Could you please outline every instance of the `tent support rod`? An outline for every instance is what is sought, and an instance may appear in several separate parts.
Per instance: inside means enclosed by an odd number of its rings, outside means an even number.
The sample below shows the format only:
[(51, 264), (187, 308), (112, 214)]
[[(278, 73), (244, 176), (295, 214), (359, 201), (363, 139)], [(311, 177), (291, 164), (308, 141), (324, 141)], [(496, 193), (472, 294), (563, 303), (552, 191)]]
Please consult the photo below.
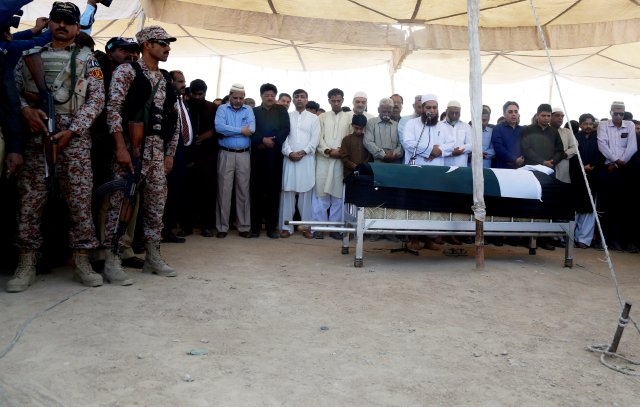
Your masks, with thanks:
[(220, 91), (223, 65), (223, 55), (219, 56), (219, 66), (217, 78), (216, 94), (216, 98), (220, 96), (221, 95)]
[(146, 15), (144, 9), (142, 9), (139, 15), (138, 22), (138, 31), (141, 31), (143, 27), (144, 28), (146, 21)]

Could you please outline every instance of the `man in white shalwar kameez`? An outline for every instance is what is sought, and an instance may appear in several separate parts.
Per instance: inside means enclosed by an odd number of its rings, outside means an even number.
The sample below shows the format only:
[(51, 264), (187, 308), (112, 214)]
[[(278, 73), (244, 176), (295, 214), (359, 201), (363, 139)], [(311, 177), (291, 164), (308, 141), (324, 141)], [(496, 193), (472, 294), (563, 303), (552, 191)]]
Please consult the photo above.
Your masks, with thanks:
[(429, 94), (422, 97), (423, 110), (422, 115), (414, 119), (409, 120), (405, 128), (402, 143), (405, 153), (405, 164), (426, 165), (445, 165), (444, 162), (445, 157), (451, 156), (454, 147), (455, 141), (451, 133), (447, 132), (442, 129), (443, 123), (439, 121), (438, 103), (435, 95)]
[[(328, 94), (331, 110), (319, 115), (321, 130), (320, 142), (316, 152), (316, 182), (313, 201), (313, 221), (324, 221), (341, 222), (343, 218), (343, 166), (339, 149), (343, 138), (351, 133), (351, 120), (354, 112), (342, 112), (342, 106), (344, 99), (344, 92), (334, 87)], [(324, 238), (323, 233), (315, 231), (314, 238)]]
[[(302, 221), (309, 221), (313, 219), (313, 189), (316, 180), (315, 175), (316, 165), (315, 154), (320, 138), (320, 123), (318, 116), (306, 110), (308, 96), (306, 91), (299, 89), (293, 93), (293, 102), (296, 110), (289, 113), (290, 121), (290, 133), (283, 144), (282, 151), (284, 158), (283, 167), (282, 190), (281, 194), (279, 224), (281, 232), (280, 237), (289, 237), (293, 232), (293, 226), (284, 224), (285, 220), (293, 220), (296, 193), (298, 195), (298, 208)], [(312, 233), (305, 229), (304, 236), (310, 238)]]
[(446, 111), (446, 116), (442, 123), (442, 130), (450, 134), (444, 137), (453, 137), (455, 141), (454, 147), (450, 156), (444, 158), (444, 164), (448, 166), (461, 167), (468, 167), (468, 157), (472, 150), (472, 140), (471, 127), (466, 123), (460, 120), (461, 104), (457, 101), (453, 100), (448, 103)]

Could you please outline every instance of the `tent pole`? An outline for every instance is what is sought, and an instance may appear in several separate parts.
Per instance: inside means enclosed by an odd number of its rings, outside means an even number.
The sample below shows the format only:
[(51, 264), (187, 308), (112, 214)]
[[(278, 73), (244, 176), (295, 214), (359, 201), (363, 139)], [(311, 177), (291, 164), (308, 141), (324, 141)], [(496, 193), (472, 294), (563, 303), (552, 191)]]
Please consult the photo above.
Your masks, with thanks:
[(138, 32), (142, 30), (142, 28), (144, 28), (146, 21), (146, 15), (144, 11), (144, 9), (142, 9), (139, 15), (138, 20)]
[(395, 94), (395, 72), (394, 72), (390, 74), (390, 80), (391, 90), (391, 94)]
[(469, 37), (469, 54), (470, 58), (469, 67), (470, 75), (469, 79), (473, 138), (472, 159), (473, 187), (473, 209), (476, 222), (475, 250), (476, 270), (483, 270), (485, 265), (484, 256), (484, 238), (483, 229), (486, 213), (484, 198), (484, 188), (482, 138), (482, 74), (479, 44), (479, 0), (467, 0), (468, 27)]
[(219, 65), (217, 81), (216, 94), (216, 98), (220, 96), (221, 79), (222, 75), (223, 60), (223, 56), (221, 55), (219, 58)]

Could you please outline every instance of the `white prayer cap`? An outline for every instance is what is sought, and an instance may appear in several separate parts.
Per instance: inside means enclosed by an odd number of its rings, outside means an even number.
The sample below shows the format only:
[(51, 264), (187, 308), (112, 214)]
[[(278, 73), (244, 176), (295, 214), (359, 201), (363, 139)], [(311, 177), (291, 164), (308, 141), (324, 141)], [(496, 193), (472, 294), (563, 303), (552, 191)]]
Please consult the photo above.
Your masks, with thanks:
[(359, 91), (355, 93), (353, 98), (361, 98), (368, 99), (368, 98), (366, 93), (362, 91)]
[(421, 103), (423, 104), (427, 102), (428, 101), (438, 101), (437, 96), (434, 94), (426, 94), (421, 97)]
[(236, 83), (231, 86), (230, 92), (245, 92), (245, 90), (244, 85), (237, 83)]
[(625, 107), (625, 105), (623, 101), (614, 101), (613, 103), (612, 101), (611, 109), (617, 108), (621, 108), (624, 109)]
[(455, 100), (451, 100), (447, 105), (448, 109), (450, 107), (454, 107), (461, 108), (461, 103)]
[(557, 106), (552, 108), (552, 114), (556, 113), (560, 113), (564, 114), (564, 112), (562, 108)]

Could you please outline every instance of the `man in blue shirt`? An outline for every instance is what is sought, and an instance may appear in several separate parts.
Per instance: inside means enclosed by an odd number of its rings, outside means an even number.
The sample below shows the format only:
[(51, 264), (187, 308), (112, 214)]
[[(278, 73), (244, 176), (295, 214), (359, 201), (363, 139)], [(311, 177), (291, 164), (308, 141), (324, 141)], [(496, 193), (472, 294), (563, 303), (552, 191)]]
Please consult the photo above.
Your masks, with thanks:
[(233, 188), (235, 182), (236, 200), (236, 210), (240, 237), (251, 238), (250, 229), (251, 225), (250, 210), (250, 178), (251, 168), (250, 153), (251, 137), (255, 130), (255, 117), (251, 107), (244, 105), (245, 92), (243, 84), (235, 84), (231, 87), (228, 103), (220, 106), (216, 112), (215, 123), (215, 130), (223, 136), (219, 140), (220, 150), (218, 154), (218, 190), (216, 206), (216, 217), (217, 239), (226, 237), (229, 227), (229, 215)]
[(519, 106), (516, 102), (508, 101), (503, 106), (503, 114), (506, 121), (494, 127), (491, 139), (495, 152), (495, 168), (507, 168), (516, 169), (524, 165), (524, 158), (521, 151), (521, 138), (523, 127), (519, 125)]

